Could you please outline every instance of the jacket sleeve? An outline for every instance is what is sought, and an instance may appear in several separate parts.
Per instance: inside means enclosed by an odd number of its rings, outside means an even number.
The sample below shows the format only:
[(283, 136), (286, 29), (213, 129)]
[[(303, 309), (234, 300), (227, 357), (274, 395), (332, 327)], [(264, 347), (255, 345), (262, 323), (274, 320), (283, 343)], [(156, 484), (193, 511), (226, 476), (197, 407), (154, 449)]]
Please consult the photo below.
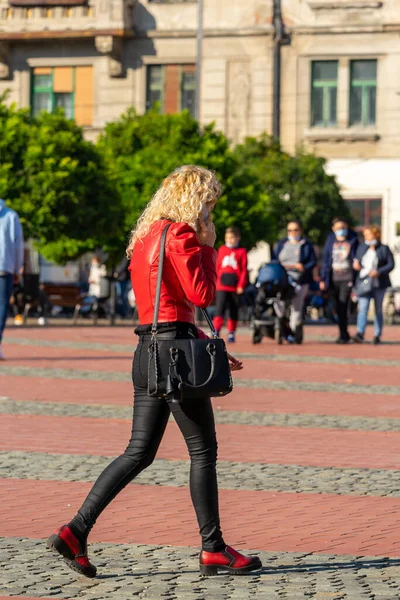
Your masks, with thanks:
[(330, 241), (329, 236), (325, 244), (323, 251), (321, 269), (321, 280), (328, 286), (330, 282), (331, 266), (331, 260)]
[(22, 227), (21, 223), (17, 215), (15, 221), (15, 250), (16, 254), (15, 259), (15, 267), (16, 271), (15, 274), (19, 274), (21, 270), (24, 265), (24, 239)]
[(386, 250), (385, 255), (386, 253), (386, 264), (385, 264), (379, 268), (378, 269), (378, 274), (381, 275), (386, 275), (390, 273), (394, 268), (395, 264), (394, 263), (394, 258), (392, 253), (389, 247), (387, 245), (385, 249)]
[(306, 262), (302, 264), (305, 270), (306, 271), (312, 271), (316, 265), (317, 261), (314, 248), (311, 242), (307, 242), (307, 249)]
[(183, 224), (178, 224), (172, 228), (168, 237), (168, 241), (167, 245), (169, 257), (181, 285), (189, 301), (201, 308), (206, 308), (212, 301), (214, 297), (216, 288), (216, 259), (217, 253), (215, 249), (201, 244), (195, 232), (189, 225)]
[(271, 260), (279, 260), (279, 256), (281, 248), (280, 247), (280, 242), (275, 243), (271, 249)]
[(240, 270), (240, 274), (238, 283), (238, 287), (245, 289), (247, 281), (247, 253), (245, 249), (244, 248), (241, 258)]

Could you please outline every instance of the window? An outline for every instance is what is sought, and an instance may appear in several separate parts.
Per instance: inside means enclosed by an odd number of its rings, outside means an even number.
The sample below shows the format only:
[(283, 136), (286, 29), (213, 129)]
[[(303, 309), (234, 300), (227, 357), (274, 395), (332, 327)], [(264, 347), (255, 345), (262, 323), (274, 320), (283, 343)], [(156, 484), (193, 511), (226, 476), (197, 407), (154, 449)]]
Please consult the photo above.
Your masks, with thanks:
[(311, 126), (326, 127), (335, 126), (337, 122), (337, 85), (338, 61), (313, 61), (312, 66), (311, 114)]
[(372, 126), (376, 124), (376, 90), (377, 64), (377, 60), (357, 60), (351, 61), (350, 70), (350, 125)]
[(63, 109), (67, 118), (75, 119), (78, 124), (84, 126), (92, 126), (93, 114), (93, 70), (91, 66), (84, 66), (80, 67), (74, 67), (34, 68), (32, 74), (32, 96), (31, 109), (34, 116), (43, 111), (53, 113), (59, 108)]
[(161, 113), (173, 113), (188, 109), (193, 115), (195, 110), (196, 80), (196, 66), (190, 65), (152, 65), (147, 68), (147, 83), (146, 108), (149, 110), (157, 104)]
[(365, 227), (371, 225), (376, 225), (381, 227), (382, 221), (382, 199), (352, 199), (346, 201), (352, 215), (355, 220), (356, 224), (355, 230), (360, 231)]

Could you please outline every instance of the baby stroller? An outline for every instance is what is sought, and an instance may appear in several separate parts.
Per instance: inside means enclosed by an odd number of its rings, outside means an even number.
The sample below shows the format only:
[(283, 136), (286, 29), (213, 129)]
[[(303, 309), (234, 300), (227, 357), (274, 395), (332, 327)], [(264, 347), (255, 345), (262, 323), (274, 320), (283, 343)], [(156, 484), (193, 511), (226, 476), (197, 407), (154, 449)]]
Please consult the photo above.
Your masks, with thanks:
[(286, 271), (282, 265), (278, 262), (274, 261), (261, 266), (258, 273), (256, 283), (257, 292), (254, 309), (252, 325), (253, 329), (252, 336), (252, 344), (260, 344), (264, 336), (277, 340), (278, 344), (282, 344), (284, 339), (286, 339), (293, 334), (289, 326), (289, 317), (291, 300), (295, 293), (295, 288), (290, 281)]
[(98, 297), (85, 293), (81, 295), (78, 304), (77, 303), (74, 310), (73, 321), (74, 325), (78, 324), (79, 317), (84, 317), (91, 318), (94, 326), (98, 324), (98, 319), (102, 317), (106, 318), (112, 326), (114, 319), (114, 317), (110, 308), (111, 285), (111, 281), (109, 277), (101, 277), (100, 284), (100, 296)]

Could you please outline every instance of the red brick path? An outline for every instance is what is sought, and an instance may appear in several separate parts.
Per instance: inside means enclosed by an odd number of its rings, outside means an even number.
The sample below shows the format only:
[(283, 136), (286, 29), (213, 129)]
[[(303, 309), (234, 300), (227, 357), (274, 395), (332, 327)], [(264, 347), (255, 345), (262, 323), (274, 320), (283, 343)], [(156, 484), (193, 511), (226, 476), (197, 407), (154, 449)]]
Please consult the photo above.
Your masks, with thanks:
[[(400, 404), (396, 395), (387, 395), (343, 394), (345, 393), (283, 390), (252, 389), (249, 396), (249, 390), (236, 388), (233, 393), (220, 400), (214, 400), (214, 407), (221, 410), (254, 411), (277, 414), (308, 414), (400, 418)], [(97, 404), (131, 406), (133, 399), (132, 383), (125, 382), (101, 382), (101, 386), (96, 381), (82, 380), (50, 380), (46, 378), (6, 376), (0, 376), (0, 395), (8, 396), (18, 400), (79, 404)]]
[[(398, 531), (400, 524), (400, 500), (391, 498), (347, 497), (324, 494), (320, 495), (221, 490), (220, 497), (222, 523), (225, 537), (231, 544), (249, 548), (306, 552), (311, 551), (339, 553), (398, 556), (400, 552)], [(178, 546), (198, 546), (197, 526), (188, 490), (184, 488), (145, 486), (128, 486), (99, 519), (91, 535), (92, 542), (167, 544)], [(0, 524), (0, 536), (42, 537), (51, 533), (52, 529), (69, 520), (90, 489), (90, 483), (15, 480), (0, 480), (0, 498), (3, 508), (4, 523)], [(14, 497), (13, 504), (9, 503), (10, 494)]]
[[(287, 427), (268, 427), (248, 425), (222, 425), (217, 426), (220, 459), (224, 461), (347, 467), (393, 469), (398, 469), (400, 464), (400, 435), (396, 432), (377, 432)], [(104, 456), (115, 456), (123, 452), (129, 440), (131, 426), (130, 421), (71, 417), (12, 415), (0, 415), (0, 450), (22, 450), (66, 454), (88, 454)], [(188, 457), (183, 438), (176, 425), (172, 422), (168, 427), (158, 453), (159, 458), (176, 460)]]

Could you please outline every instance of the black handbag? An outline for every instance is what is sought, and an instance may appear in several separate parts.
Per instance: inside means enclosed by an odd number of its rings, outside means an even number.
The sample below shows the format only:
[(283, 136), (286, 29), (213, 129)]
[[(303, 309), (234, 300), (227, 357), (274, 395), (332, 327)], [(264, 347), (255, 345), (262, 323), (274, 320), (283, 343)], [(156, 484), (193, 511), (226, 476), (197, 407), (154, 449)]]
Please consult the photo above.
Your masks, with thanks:
[(232, 391), (233, 385), (227, 350), (224, 341), (218, 335), (206, 310), (201, 310), (211, 330), (213, 338), (209, 339), (190, 338), (186, 339), (172, 339), (172, 335), (165, 332), (161, 334), (157, 334), (157, 325), (159, 310), (166, 237), (170, 224), (164, 228), (161, 236), (159, 261), (154, 312), (149, 349), (148, 374), (148, 395), (154, 397), (167, 398), (178, 403), (186, 399), (193, 400), (208, 397), (217, 397), (224, 396)]
[(359, 277), (356, 283), (355, 288), (355, 292), (358, 297), (368, 296), (372, 293), (375, 286), (374, 279), (369, 276), (362, 277), (364, 278)]

